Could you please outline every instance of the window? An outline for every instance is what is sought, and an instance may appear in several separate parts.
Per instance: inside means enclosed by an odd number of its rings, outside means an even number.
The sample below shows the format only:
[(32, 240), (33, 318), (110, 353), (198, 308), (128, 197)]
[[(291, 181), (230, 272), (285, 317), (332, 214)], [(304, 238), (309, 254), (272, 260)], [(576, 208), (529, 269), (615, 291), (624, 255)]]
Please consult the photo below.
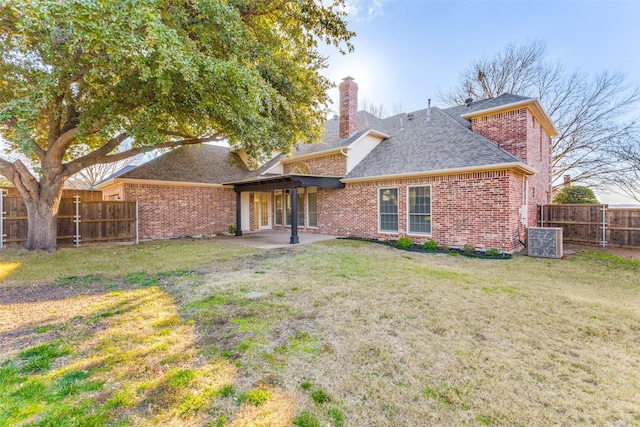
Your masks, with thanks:
[(285, 199), (284, 197), (285, 213), (286, 216), (285, 221), (285, 225), (291, 225), (292, 219), (292, 210), (291, 195), (290, 190), (286, 190)]
[(282, 190), (275, 190), (275, 224), (278, 225), (283, 225), (283, 194)]
[(310, 173), (310, 169), (307, 164), (303, 163), (304, 162), (299, 162), (294, 165), (291, 170), (291, 174), (296, 174), (300, 175), (302, 174), (309, 175)]
[(379, 189), (379, 211), (380, 219), (379, 217), (380, 231), (385, 232), (398, 232), (398, 188), (387, 188), (385, 189)]
[(307, 206), (308, 214), (307, 227), (317, 227), (317, 187), (308, 187), (307, 190)]
[(297, 215), (297, 226), (300, 227), (304, 227), (305, 211), (305, 196), (304, 189), (300, 188), (298, 188), (298, 203), (297, 210), (298, 208)]
[[(305, 211), (305, 196), (304, 189), (298, 187), (298, 192), (297, 199), (298, 197), (297, 227), (304, 227)], [(292, 225), (292, 204), (291, 191), (286, 189), (286, 193), (284, 199), (284, 209), (286, 217), (285, 218), (285, 225), (290, 226)]]
[(408, 187), (409, 221), (409, 233), (424, 234), (431, 234), (431, 211), (430, 188), (429, 186), (421, 186), (419, 187)]

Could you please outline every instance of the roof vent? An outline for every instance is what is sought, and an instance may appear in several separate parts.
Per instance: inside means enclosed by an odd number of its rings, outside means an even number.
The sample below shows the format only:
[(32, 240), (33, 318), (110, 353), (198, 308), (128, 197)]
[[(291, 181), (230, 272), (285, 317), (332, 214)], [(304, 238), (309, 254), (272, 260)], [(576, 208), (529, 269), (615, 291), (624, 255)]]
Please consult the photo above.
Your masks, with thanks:
[(473, 98), (470, 97), (466, 99), (465, 100), (464, 102), (467, 107), (473, 102)]
[(428, 123), (431, 119), (431, 99), (428, 99), (428, 103), (427, 114), (426, 120)]
[(414, 114), (413, 113), (409, 113), (408, 115), (407, 113), (407, 119), (409, 120), (413, 120), (414, 116)]

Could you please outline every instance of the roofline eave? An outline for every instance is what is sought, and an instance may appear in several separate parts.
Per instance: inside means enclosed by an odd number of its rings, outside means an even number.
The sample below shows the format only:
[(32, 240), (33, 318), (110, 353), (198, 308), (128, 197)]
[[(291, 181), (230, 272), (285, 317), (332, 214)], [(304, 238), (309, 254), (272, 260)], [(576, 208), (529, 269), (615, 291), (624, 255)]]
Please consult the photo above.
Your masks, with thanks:
[(525, 99), (525, 100), (490, 108), (474, 111), (461, 115), (462, 118), (469, 119), (480, 116), (484, 116), (496, 114), (502, 112), (509, 111), (519, 107), (528, 107), (537, 118), (550, 137), (554, 137), (558, 133), (550, 118), (540, 103), (537, 99)]
[(451, 175), (463, 173), (484, 172), (503, 170), (512, 170), (527, 175), (533, 175), (537, 173), (537, 170), (521, 162), (513, 162), (509, 163), (504, 163), (454, 168), (443, 169), (430, 171), (414, 172), (403, 173), (363, 177), (351, 178), (344, 178), (340, 181), (344, 183), (354, 183), (375, 181), (380, 180), (399, 179), (403, 179), (421, 177), (427, 177), (443, 175)]

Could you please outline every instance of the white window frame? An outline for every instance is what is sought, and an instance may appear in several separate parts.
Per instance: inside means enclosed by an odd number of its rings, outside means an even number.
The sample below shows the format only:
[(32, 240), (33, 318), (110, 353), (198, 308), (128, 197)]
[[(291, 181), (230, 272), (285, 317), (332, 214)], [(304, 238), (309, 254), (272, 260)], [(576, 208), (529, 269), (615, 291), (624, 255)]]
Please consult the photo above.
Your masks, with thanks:
[[(406, 195), (407, 199), (406, 202), (406, 206), (407, 224), (406, 222), (407, 230), (407, 235), (426, 236), (431, 236), (433, 232), (432, 209), (432, 202), (433, 190), (432, 185), (428, 184), (423, 185), (417, 185), (407, 186), (407, 190)], [(430, 226), (431, 232), (426, 233), (411, 231), (411, 222), (410, 201), (410, 190), (413, 188), (425, 188), (429, 188), (429, 216), (431, 217), (430, 222)]]
[[(378, 233), (383, 234), (398, 235), (400, 231), (400, 204), (399, 198), (400, 194), (399, 187), (378, 187), (376, 196), (377, 200)], [(381, 194), (381, 190), (393, 190), (396, 189), (396, 195), (398, 198), (398, 202), (397, 207), (398, 211), (396, 215), (397, 215), (397, 230), (393, 231), (394, 230), (382, 230), (381, 225), (382, 221), (380, 208)]]
[[(306, 224), (306, 228), (318, 228), (317, 222), (318, 210), (317, 208), (318, 204), (318, 188), (316, 187), (308, 187), (305, 189), (306, 199), (305, 208), (306, 210), (305, 215), (306, 221), (305, 226)], [(310, 188), (314, 188), (315, 190), (316, 191), (312, 192), (316, 194), (316, 225), (314, 226), (308, 225), (310, 224), (309, 217), (309, 194), (313, 193), (309, 190)]]

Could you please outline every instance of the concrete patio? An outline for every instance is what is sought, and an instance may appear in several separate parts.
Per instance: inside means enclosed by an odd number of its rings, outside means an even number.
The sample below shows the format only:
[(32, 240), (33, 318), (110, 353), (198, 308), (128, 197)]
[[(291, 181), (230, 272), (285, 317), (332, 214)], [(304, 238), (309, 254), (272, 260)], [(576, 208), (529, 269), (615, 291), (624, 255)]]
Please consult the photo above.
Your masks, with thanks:
[[(243, 236), (227, 236), (223, 237), (224, 240), (233, 243), (264, 249), (270, 249), (297, 246), (290, 243), (291, 233), (288, 231), (264, 230), (247, 232), (243, 231)], [(317, 234), (299, 233), (299, 244), (306, 244), (324, 240), (334, 239), (337, 237), (327, 235)]]

